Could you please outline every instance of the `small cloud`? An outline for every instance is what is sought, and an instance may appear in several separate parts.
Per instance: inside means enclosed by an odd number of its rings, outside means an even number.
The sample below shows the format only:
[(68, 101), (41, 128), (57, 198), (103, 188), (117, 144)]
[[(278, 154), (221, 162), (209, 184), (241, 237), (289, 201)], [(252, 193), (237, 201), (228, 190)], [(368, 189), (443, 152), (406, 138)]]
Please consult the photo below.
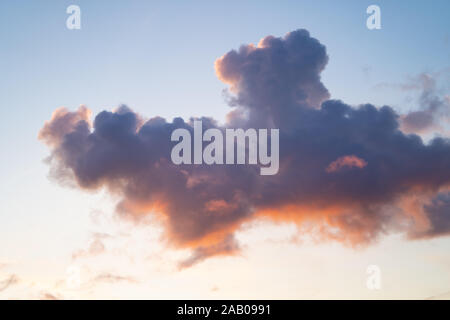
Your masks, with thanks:
[(112, 238), (113, 236), (107, 233), (95, 232), (93, 232), (92, 235), (93, 238), (96, 239), (105, 239)]
[(219, 287), (217, 286), (213, 286), (211, 289), (212, 292), (216, 292), (219, 291)]
[(237, 253), (240, 249), (239, 245), (236, 240), (233, 236), (228, 236), (220, 243), (209, 246), (204, 246), (198, 247), (194, 249), (190, 257), (182, 261), (178, 265), (179, 269), (184, 269), (192, 266), (204, 260), (209, 257), (219, 255), (232, 255)]
[(118, 275), (106, 272), (102, 273), (101, 273), (91, 280), (95, 283), (102, 282), (113, 283), (124, 282), (133, 283), (137, 283), (136, 279), (132, 278), (134, 277)]
[(372, 67), (369, 65), (364, 65), (361, 69), (364, 77), (366, 80), (370, 80), (371, 75), (372, 71)]
[(1, 292), (7, 289), (11, 286), (17, 284), (19, 281), (19, 279), (14, 273), (7, 278), (1, 281), (0, 282), (0, 292)]
[(358, 157), (353, 155), (348, 155), (350, 156), (345, 156), (341, 157), (329, 164), (330, 165), (326, 168), (326, 172), (330, 173), (340, 171), (345, 168), (357, 168), (361, 169), (365, 167), (368, 163), (366, 161)]
[(408, 133), (424, 133), (431, 130), (440, 129), (440, 121), (448, 121), (450, 117), (450, 104), (447, 96), (441, 95), (437, 87), (437, 79), (440, 74), (434, 75), (424, 73), (412, 79), (410, 85), (421, 91), (418, 102), (420, 109), (401, 116), (401, 126), (402, 130)]
[(74, 260), (78, 258), (84, 257), (95, 256), (99, 255), (105, 252), (106, 248), (103, 241), (101, 240), (112, 238), (113, 236), (109, 234), (105, 233), (95, 232), (91, 234), (92, 240), (87, 250), (82, 249), (78, 250), (72, 254), (72, 259)]
[(88, 249), (86, 250), (80, 249), (82, 250), (78, 250), (72, 254), (72, 259), (74, 260), (83, 257), (96, 256), (103, 253), (105, 251), (105, 247), (103, 243), (100, 239), (94, 239), (90, 244)]
[[(436, 131), (442, 131), (442, 127), (443, 123), (448, 123), (450, 119), (450, 102), (448, 97), (445, 93), (449, 87), (440, 88), (438, 84), (440, 78), (444, 78), (443, 83), (448, 83), (447, 77), (450, 75), (450, 68), (445, 69), (432, 73), (421, 73), (417, 75), (408, 77), (407, 81), (400, 83), (380, 83), (374, 87), (380, 89), (391, 88), (406, 92), (418, 93), (416, 100), (417, 108), (404, 114), (400, 115), (400, 127), (403, 132), (408, 133), (418, 133), (418, 134)], [(410, 98), (411, 102), (415, 99)]]
[(56, 294), (54, 294), (47, 292), (42, 292), (40, 298), (38, 299), (43, 300), (60, 300), (62, 299), (60, 295)]

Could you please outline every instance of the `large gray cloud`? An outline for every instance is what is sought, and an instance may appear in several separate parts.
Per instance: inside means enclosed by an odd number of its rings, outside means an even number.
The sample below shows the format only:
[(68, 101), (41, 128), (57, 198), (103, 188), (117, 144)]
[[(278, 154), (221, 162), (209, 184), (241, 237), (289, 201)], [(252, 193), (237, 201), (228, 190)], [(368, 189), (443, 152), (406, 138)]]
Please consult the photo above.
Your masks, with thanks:
[[(354, 245), (373, 241), (381, 234), (401, 228), (411, 235), (426, 231), (429, 237), (444, 234), (435, 224), (449, 218), (441, 213), (437, 219), (425, 206), (440, 193), (445, 193), (450, 184), (450, 144), (448, 139), (435, 139), (426, 144), (416, 135), (406, 135), (399, 128), (399, 116), (388, 106), (377, 108), (369, 104), (352, 107), (340, 101), (329, 100), (329, 94), (319, 77), (328, 60), (326, 48), (304, 30), (296, 30), (281, 38), (266, 37), (256, 46), (243, 44), (238, 51), (233, 50), (216, 60), (215, 66), (218, 77), (229, 85), (232, 109), (224, 127), (219, 127), (214, 119), (202, 118), (204, 128), (280, 128), (280, 172), (273, 176), (260, 176), (256, 165), (174, 165), (169, 157), (173, 144), (169, 139), (174, 129), (184, 128), (192, 132), (194, 119), (186, 121), (178, 117), (171, 122), (157, 116), (147, 121), (124, 105), (114, 112), (103, 111), (90, 123), (88, 111), (83, 107), (74, 113), (58, 108), (40, 132), (40, 137), (51, 149), (50, 163), (52, 176), (62, 182), (73, 184), (84, 189), (106, 188), (119, 199), (117, 210), (121, 215), (138, 220), (151, 213), (164, 225), (168, 242), (178, 247), (194, 248), (192, 256), (179, 265), (184, 268), (215, 254), (234, 254), (240, 248), (233, 234), (244, 222), (264, 216), (274, 220), (294, 222), (301, 226), (312, 221), (316, 224), (321, 235)], [(335, 163), (339, 163), (339, 170), (329, 170)]]

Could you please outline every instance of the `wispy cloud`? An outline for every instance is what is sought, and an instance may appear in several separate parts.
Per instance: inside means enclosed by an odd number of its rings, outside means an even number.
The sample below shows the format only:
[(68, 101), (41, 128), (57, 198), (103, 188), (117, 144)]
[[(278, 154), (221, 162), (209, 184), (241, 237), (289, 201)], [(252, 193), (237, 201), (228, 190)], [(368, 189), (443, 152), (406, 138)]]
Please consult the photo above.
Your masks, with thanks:
[(18, 283), (19, 282), (19, 278), (14, 274), (11, 275), (5, 279), (0, 281), (0, 292), (4, 291), (10, 287)]
[(86, 257), (90, 257), (99, 255), (105, 252), (105, 246), (102, 240), (98, 238), (94, 238), (90, 243), (89, 248), (85, 250), (86, 249), (82, 249), (75, 251), (72, 255), (72, 259), (76, 259)]
[(120, 282), (137, 283), (138, 281), (134, 278), (130, 276), (126, 276), (114, 274), (112, 273), (104, 272), (102, 273), (101, 273), (96, 276), (91, 280), (93, 284), (104, 283), (116, 283)]
[[(379, 88), (393, 88), (401, 91), (418, 93), (416, 104), (417, 108), (404, 114), (400, 114), (400, 124), (403, 131), (409, 133), (425, 133), (435, 131), (442, 131), (442, 126), (448, 124), (450, 120), (450, 97), (449, 92), (450, 88), (447, 84), (450, 79), (450, 67), (437, 72), (423, 73), (415, 76), (411, 76), (403, 83), (381, 83), (376, 86)], [(442, 89), (438, 84), (441, 79), (445, 86)]]

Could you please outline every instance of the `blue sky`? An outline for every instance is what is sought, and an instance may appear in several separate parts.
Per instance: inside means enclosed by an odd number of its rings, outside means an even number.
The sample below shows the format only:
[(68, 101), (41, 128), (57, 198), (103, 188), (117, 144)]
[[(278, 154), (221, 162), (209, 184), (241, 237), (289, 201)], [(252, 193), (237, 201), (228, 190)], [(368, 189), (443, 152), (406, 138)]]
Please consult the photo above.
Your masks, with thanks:
[[(146, 117), (161, 116), (171, 119), (176, 116), (211, 116), (222, 122), (229, 109), (221, 94), (226, 85), (217, 79), (214, 69), (215, 59), (245, 43), (256, 43), (266, 35), (281, 36), (292, 30), (304, 28), (328, 48), (329, 62), (323, 74), (323, 81), (334, 99), (341, 99), (350, 104), (372, 103), (378, 106), (386, 104), (394, 106), (399, 112), (410, 109), (406, 92), (379, 88), (380, 83), (399, 84), (422, 72), (438, 72), (450, 66), (450, 2), (446, 0), (418, 1), (320, 1), (91, 1), (38, 1), (1, 1), (0, 6), (0, 71), (1, 110), (0, 144), (3, 151), (0, 163), (0, 243), (7, 243), (0, 252), (0, 259), (7, 256), (16, 259), (46, 259), (52, 256), (55, 248), (62, 258), (68, 249), (78, 248), (85, 239), (89, 212), (99, 206), (106, 210), (113, 210), (106, 195), (89, 196), (81, 192), (64, 189), (47, 179), (48, 168), (43, 162), (49, 151), (37, 139), (37, 133), (56, 107), (64, 106), (73, 110), (83, 103), (95, 113), (125, 104)], [(366, 7), (375, 3), (381, 7), (382, 30), (366, 29)], [(72, 3), (81, 7), (81, 30), (67, 30), (65, 23), (67, 18), (66, 9)], [(24, 234), (36, 239), (32, 250), (26, 247), (35, 241), (23, 240)], [(66, 242), (55, 244), (51, 233)], [(441, 85), (448, 90), (445, 80)]]

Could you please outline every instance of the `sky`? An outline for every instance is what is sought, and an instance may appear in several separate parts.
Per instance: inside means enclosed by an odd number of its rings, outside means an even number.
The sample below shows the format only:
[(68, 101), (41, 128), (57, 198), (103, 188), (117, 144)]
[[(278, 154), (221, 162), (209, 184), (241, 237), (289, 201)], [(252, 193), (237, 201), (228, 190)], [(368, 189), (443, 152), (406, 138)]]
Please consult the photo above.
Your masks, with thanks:
[[(2, 152), (0, 171), (0, 299), (103, 299), (231, 298), (236, 299), (424, 299), (432, 297), (450, 297), (450, 224), (448, 195), (450, 164), (448, 141), (432, 144), (433, 138), (449, 136), (450, 21), (448, 1), (300, 1), (25, 1), (2, 1), (0, 5), (0, 68), (1, 116), (0, 141)], [(222, 181), (220, 185), (200, 181), (200, 187), (217, 194), (205, 200), (218, 205), (217, 195), (223, 195), (231, 217), (206, 219), (196, 206), (204, 200), (178, 187), (179, 170), (136, 171), (138, 161), (129, 163), (123, 148), (110, 149), (102, 139), (114, 139), (128, 129), (124, 120), (138, 123), (159, 116), (167, 119), (165, 124), (136, 125), (130, 139), (144, 145), (129, 153), (150, 162), (146, 149), (158, 156), (165, 149), (156, 142), (160, 130), (176, 127), (174, 118), (181, 117), (187, 127), (191, 116), (215, 118), (217, 129), (240, 123), (264, 127), (272, 120), (287, 134), (280, 142), (280, 161), (295, 159), (282, 165), (279, 175), (269, 178), (253, 177), (251, 168), (241, 171), (184, 167), (190, 177), (205, 175), (208, 181)], [(98, 143), (95, 150), (108, 150), (114, 156), (103, 158), (103, 153), (75, 151), (61, 141), (69, 132), (85, 134), (75, 126), (75, 121), (83, 121)], [(381, 9), (381, 30), (368, 30), (366, 7), (376, 3)], [(66, 8), (74, 3), (81, 8), (81, 30), (68, 30)], [(380, 267), (381, 288), (369, 290), (367, 268), (372, 265)], [(316, 171), (315, 163), (344, 163), (343, 170), (334, 175)], [(367, 164), (357, 168), (347, 162), (351, 155)], [(237, 113), (227, 117), (232, 110), (242, 110), (251, 114), (247, 120)], [(80, 159), (87, 165), (85, 172), (71, 162)], [(404, 216), (411, 217), (414, 227), (404, 226)], [(256, 73), (246, 65), (253, 65), (267, 72)], [(422, 137), (423, 144), (409, 136), (410, 132)], [(348, 131), (339, 120), (350, 118)], [(370, 103), (374, 108), (357, 109), (359, 105)], [(317, 105), (301, 95), (317, 97)], [(91, 111), (90, 121), (83, 110), (81, 104)], [(230, 95), (236, 98), (236, 105), (229, 106)], [(106, 110), (96, 124), (89, 122)], [(231, 190), (245, 193), (237, 199)], [(331, 110), (344, 110), (345, 115), (335, 114)], [(89, 142), (80, 138), (79, 145), (84, 146)], [(398, 123), (401, 136), (391, 122)], [(294, 31), (305, 28), (310, 34)], [(309, 222), (310, 212), (318, 212)], [(328, 227), (318, 223), (324, 219)]]

